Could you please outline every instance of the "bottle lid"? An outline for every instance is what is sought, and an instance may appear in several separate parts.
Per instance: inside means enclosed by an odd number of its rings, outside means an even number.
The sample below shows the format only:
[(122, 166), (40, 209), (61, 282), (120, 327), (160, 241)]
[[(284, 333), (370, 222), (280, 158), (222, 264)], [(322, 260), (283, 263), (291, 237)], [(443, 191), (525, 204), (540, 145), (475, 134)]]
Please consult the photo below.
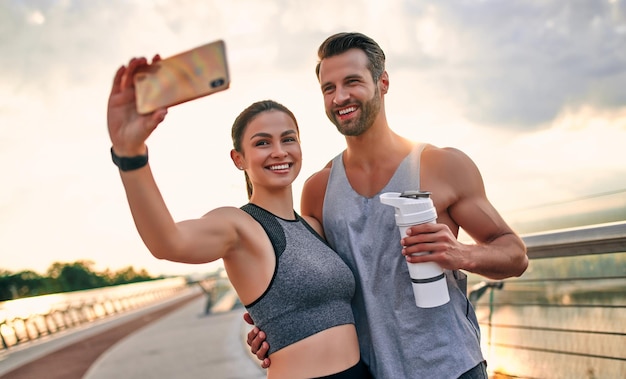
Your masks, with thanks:
[(412, 198), (429, 198), (431, 194), (431, 192), (416, 190), (409, 190), (402, 192), (399, 197)]

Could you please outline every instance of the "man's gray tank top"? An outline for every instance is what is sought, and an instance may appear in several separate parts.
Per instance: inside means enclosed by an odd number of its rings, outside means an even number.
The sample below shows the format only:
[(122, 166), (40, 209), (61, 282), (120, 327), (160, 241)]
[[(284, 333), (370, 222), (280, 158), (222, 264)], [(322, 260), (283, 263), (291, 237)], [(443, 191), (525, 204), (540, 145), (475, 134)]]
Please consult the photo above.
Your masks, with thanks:
[(479, 327), (474, 310), (466, 296), (466, 275), (458, 271), (445, 271), (451, 301), (443, 306), (425, 309), (418, 308), (415, 303), (406, 261), (401, 253), (400, 233), (395, 223), (394, 208), (380, 203), (379, 197), (381, 193), (420, 189), (420, 155), (425, 145), (419, 143), (401, 163), (392, 177), (381, 192), (370, 198), (363, 197), (354, 191), (347, 179), (341, 153), (334, 158), (326, 190), (323, 209), (323, 224), (326, 237), (329, 243), (353, 271), (356, 281), (356, 292), (352, 303), (362, 357), (376, 379), (423, 378), (456, 378), (482, 361)]
[(268, 287), (260, 297), (246, 307), (256, 325), (265, 332), (270, 347), (269, 354), (321, 331), (335, 326), (355, 323), (350, 303), (355, 292), (355, 281), (351, 271), (339, 257), (315, 231), (296, 213), (296, 220), (285, 220), (253, 204), (248, 204), (240, 207), (261, 224), (270, 239), (276, 255), (276, 264), (274, 274)]

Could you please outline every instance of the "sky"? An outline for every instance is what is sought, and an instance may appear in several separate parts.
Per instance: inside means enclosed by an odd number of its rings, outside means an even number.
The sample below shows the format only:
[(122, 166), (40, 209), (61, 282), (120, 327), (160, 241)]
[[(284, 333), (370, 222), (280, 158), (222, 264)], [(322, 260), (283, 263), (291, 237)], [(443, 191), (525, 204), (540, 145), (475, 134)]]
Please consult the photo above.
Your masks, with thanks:
[(106, 103), (115, 70), (135, 56), (166, 57), (218, 39), (225, 40), (232, 83), (229, 90), (171, 108), (166, 119), (148, 140), (152, 170), (172, 215), (177, 221), (197, 217), (218, 206), (242, 206), (247, 200), (243, 176), (230, 161), (230, 127), (237, 114), (254, 101), (271, 98), (289, 107), (299, 120), (304, 159), (302, 171), (293, 188), (297, 212), (303, 181), (343, 149), (346, 142), (324, 115), (321, 92), (314, 71), (317, 48), (326, 37), (340, 31), (359, 31), (375, 39), (386, 53), (391, 86), (385, 100), (389, 124), (393, 130), (409, 139), (462, 149), (480, 167), (489, 199), (508, 221), (524, 210), (610, 193), (625, 193), (626, 177), (626, 0), (486, 0), (440, 1), (361, 0), (343, 1), (247, 0), (213, 1), (205, 0), (0, 0), (0, 237), (0, 270), (31, 270), (44, 274), (52, 262), (93, 261), (95, 269), (144, 268), (154, 275), (176, 275), (213, 271), (219, 264), (190, 265), (160, 261), (150, 255), (135, 230), (116, 166), (111, 163), (106, 125)]

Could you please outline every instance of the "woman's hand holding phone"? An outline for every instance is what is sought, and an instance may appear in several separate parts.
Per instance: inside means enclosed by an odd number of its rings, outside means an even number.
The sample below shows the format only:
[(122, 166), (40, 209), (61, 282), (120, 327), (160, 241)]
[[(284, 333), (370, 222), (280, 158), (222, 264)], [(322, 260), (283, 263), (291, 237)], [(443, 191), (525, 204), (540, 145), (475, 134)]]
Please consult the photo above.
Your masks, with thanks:
[(145, 141), (166, 116), (168, 107), (228, 89), (230, 82), (224, 41), (218, 40), (161, 60), (159, 55), (155, 56), (151, 63), (144, 57), (131, 59), (127, 66), (120, 67), (116, 73), (108, 104), (107, 115), (109, 133), (115, 154), (121, 157), (131, 157), (146, 154)]
[(137, 111), (141, 114), (148, 114), (159, 108), (172, 106), (228, 89), (230, 84), (230, 79), (227, 64), (225, 45), (224, 40), (217, 40), (153, 63), (138, 70), (133, 77), (136, 90), (136, 99)]
[[(136, 95), (134, 81), (134, 75), (140, 70), (148, 67), (148, 62), (145, 57), (131, 59), (127, 66), (120, 67), (115, 75), (108, 102), (107, 115), (108, 130), (114, 150), (117, 156), (128, 157), (146, 154), (145, 141), (159, 124), (163, 121), (167, 113), (167, 108), (160, 108), (148, 114), (138, 114), (136, 104)], [(157, 54), (153, 59), (152, 63), (159, 62), (160, 58)]]

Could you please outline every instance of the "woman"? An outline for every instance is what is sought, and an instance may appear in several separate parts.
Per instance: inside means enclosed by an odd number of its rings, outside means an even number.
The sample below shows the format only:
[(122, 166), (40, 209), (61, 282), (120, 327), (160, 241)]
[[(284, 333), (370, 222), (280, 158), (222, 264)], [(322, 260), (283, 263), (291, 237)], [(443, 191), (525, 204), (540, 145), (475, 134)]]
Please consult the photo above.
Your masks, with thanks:
[(151, 253), (157, 258), (186, 263), (204, 263), (222, 259), (229, 278), (239, 297), (256, 323), (267, 333), (272, 363), (266, 374), (270, 379), (327, 377), (332, 378), (363, 378), (369, 375), (361, 361), (350, 301), (354, 292), (354, 279), (350, 270), (324, 242), (320, 225), (313, 219), (303, 220), (293, 209), (292, 184), (300, 171), (302, 158), (296, 119), (287, 108), (273, 101), (258, 102), (245, 109), (234, 122), (232, 132), (234, 148), (230, 154), (236, 167), (245, 172), (248, 185), (249, 203), (240, 208), (223, 207), (212, 210), (200, 218), (175, 223), (169, 212), (150, 171), (145, 141), (167, 114), (167, 109), (159, 109), (149, 115), (138, 115), (135, 106), (135, 95), (132, 77), (138, 69), (149, 64), (145, 58), (137, 58), (117, 71), (108, 103), (108, 128), (112, 144), (111, 153), (120, 173), (137, 230)]

